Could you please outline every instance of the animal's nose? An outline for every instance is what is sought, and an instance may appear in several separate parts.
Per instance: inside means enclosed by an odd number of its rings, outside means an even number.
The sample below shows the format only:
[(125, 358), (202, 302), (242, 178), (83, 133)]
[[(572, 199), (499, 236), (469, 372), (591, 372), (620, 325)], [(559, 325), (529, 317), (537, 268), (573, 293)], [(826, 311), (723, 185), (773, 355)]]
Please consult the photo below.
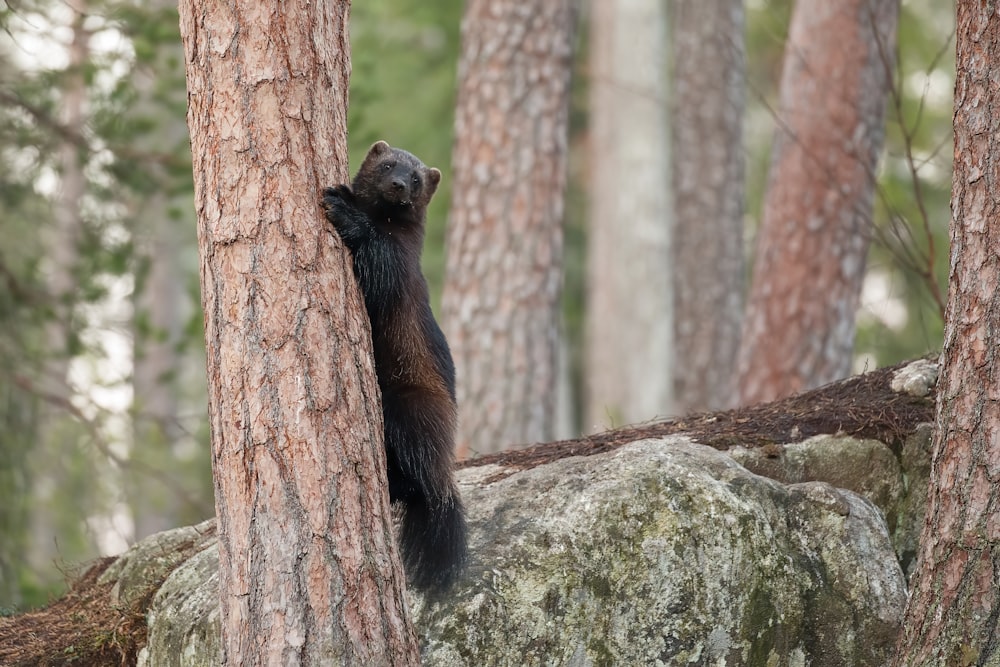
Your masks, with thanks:
[(392, 187), (397, 191), (405, 189), (405, 183), (402, 179), (398, 178), (394, 178), (392, 181)]

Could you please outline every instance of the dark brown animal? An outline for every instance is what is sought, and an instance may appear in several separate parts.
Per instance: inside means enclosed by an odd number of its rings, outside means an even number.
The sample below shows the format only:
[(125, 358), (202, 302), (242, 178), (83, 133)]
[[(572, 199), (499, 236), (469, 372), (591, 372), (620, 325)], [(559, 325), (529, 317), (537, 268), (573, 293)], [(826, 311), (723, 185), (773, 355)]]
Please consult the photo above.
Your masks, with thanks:
[(454, 435), (457, 414), (455, 396), (455, 371), (448, 345), (431, 311), (426, 281), (420, 269), (427, 206), (440, 181), (441, 171), (427, 167), (413, 155), (379, 140), (370, 149), (352, 183), (324, 189), (322, 203), (328, 219), (352, 254), (355, 275), (363, 294), (371, 326), (376, 370), (382, 395), (390, 499), (401, 511), (399, 541), (410, 584), (423, 591), (440, 592), (450, 587), (466, 559), (466, 528), (461, 501), (453, 477)]

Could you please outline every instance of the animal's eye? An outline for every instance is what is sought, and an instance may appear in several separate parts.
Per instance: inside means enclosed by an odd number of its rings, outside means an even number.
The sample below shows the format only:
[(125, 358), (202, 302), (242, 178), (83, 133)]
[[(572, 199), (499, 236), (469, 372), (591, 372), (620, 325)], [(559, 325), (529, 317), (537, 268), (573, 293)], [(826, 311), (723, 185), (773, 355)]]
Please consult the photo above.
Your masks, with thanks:
[(393, 166), (391, 162), (387, 162), (383, 164), (383, 170), (387, 171), (391, 170)]
[(420, 181), (419, 177), (415, 175), (415, 176), (412, 177), (412, 183), (415, 185), (419, 185)]

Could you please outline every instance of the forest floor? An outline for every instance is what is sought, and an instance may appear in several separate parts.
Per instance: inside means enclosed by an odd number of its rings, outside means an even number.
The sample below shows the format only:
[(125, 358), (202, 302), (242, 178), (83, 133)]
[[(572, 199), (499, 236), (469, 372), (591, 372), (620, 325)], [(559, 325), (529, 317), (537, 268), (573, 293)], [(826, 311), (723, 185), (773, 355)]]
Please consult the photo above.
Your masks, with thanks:
[[(578, 439), (540, 444), (460, 462), (459, 468), (498, 464), (513, 471), (531, 468), (566, 457), (601, 454), (635, 441), (682, 433), (694, 441), (723, 451), (735, 446), (751, 448), (774, 448), (777, 456), (781, 444), (797, 442), (818, 434), (837, 434), (876, 439), (892, 447), (898, 456), (903, 441), (921, 423), (934, 422), (935, 396), (917, 397), (892, 391), (889, 383), (897, 368), (889, 366), (774, 402), (722, 412), (701, 414), (619, 428)], [(99, 577), (115, 558), (104, 558), (91, 565), (63, 596), (42, 609), (0, 618), (0, 665), (134, 665), (147, 636), (145, 615), (157, 586), (127, 606), (110, 604), (112, 583), (98, 584)]]
[(15, 616), (0, 618), (0, 665), (92, 666), (136, 665), (138, 651), (145, 645), (147, 634), (145, 614), (156, 588), (151, 588), (148, 593), (127, 607), (109, 604), (113, 583), (98, 584), (98, 578), (116, 558), (108, 557), (94, 562), (71, 586), (67, 593), (44, 608)]

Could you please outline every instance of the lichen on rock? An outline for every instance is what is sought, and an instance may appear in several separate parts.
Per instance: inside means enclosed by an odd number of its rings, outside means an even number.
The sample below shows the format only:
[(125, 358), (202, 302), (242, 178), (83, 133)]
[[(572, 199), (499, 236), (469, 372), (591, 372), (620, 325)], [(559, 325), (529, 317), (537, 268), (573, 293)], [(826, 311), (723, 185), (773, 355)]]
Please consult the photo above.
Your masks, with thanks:
[(476, 468), (480, 482), (463, 486), (470, 511), (474, 560), (456, 596), (444, 604), (414, 606), (428, 665), (501, 664), (606, 664), (793, 665), (801, 658), (811, 665), (882, 665), (892, 645), (905, 602), (905, 585), (879, 510), (863, 497), (820, 483), (786, 485), (752, 474), (716, 450), (675, 437), (635, 443), (603, 456), (566, 459), (504, 477)]

